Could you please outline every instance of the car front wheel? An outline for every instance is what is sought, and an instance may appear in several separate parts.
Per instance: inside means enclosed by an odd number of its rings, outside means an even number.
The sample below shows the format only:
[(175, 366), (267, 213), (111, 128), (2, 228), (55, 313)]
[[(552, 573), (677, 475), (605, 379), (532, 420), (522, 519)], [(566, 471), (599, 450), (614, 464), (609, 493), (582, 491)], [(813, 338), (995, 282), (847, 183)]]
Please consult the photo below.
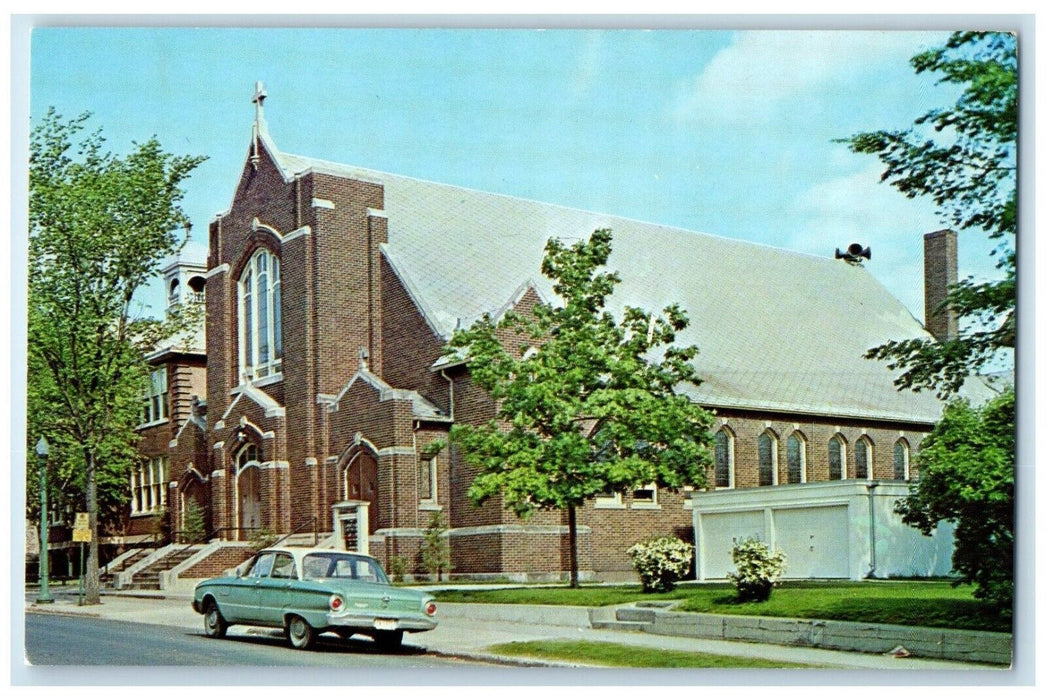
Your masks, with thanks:
[(205, 633), (208, 637), (215, 638), (223, 638), (227, 632), (228, 625), (214, 601), (210, 601), (205, 608), (204, 617), (204, 625)]
[(286, 630), (287, 636), (292, 646), (297, 649), (304, 650), (311, 647), (315, 639), (316, 634), (314, 630), (307, 621), (298, 616), (292, 616), (288, 618)]

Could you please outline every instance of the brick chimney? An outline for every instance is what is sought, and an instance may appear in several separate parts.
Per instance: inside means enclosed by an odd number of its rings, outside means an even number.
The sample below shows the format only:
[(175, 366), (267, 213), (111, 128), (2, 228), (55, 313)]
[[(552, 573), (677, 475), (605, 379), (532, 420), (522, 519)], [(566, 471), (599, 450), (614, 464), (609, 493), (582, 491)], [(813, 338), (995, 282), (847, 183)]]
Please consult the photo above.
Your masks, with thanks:
[(958, 320), (955, 312), (944, 306), (950, 286), (958, 282), (957, 235), (955, 231), (945, 229), (924, 234), (924, 302), (925, 328), (940, 342), (956, 337), (958, 333)]

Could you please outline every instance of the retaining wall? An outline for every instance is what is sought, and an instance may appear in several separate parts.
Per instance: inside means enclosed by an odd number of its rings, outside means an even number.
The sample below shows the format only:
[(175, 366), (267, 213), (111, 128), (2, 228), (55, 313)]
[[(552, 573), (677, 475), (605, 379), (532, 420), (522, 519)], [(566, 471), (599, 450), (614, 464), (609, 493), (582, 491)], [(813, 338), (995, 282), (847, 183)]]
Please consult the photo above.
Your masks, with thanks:
[(900, 646), (916, 657), (1009, 665), (1012, 658), (1012, 635), (1004, 633), (852, 622), (722, 615), (702, 613), (682, 613), (636, 608), (619, 608), (616, 617), (619, 621), (644, 623), (641, 630), (654, 634), (812, 647), (881, 654), (890, 653)]

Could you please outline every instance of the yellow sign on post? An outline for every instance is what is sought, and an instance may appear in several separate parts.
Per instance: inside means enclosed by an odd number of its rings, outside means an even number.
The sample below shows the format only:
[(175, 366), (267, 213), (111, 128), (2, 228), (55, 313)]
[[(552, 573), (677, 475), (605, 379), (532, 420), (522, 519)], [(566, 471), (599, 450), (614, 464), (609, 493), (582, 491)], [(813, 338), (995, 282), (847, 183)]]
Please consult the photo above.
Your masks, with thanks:
[(92, 538), (89, 522), (89, 513), (76, 513), (73, 529), (73, 542), (90, 542)]

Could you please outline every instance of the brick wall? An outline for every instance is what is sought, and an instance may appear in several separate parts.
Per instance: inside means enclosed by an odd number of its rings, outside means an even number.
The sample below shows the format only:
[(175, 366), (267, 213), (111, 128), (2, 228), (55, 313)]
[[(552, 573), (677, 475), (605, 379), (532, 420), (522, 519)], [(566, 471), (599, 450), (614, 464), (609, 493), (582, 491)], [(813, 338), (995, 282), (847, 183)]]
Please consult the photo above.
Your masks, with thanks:
[(227, 570), (238, 566), (246, 561), (253, 555), (253, 551), (243, 546), (226, 546), (213, 553), (203, 561), (197, 563), (180, 574), (180, 578), (185, 579), (209, 578), (221, 576)]
[(445, 412), (449, 412), (448, 383), (436, 372), (431, 371), (431, 366), (442, 354), (444, 342), (427, 323), (387, 260), (382, 256), (382, 266), (383, 310), (382, 315), (384, 346), (383, 379), (392, 386), (417, 391), (438, 406)]

